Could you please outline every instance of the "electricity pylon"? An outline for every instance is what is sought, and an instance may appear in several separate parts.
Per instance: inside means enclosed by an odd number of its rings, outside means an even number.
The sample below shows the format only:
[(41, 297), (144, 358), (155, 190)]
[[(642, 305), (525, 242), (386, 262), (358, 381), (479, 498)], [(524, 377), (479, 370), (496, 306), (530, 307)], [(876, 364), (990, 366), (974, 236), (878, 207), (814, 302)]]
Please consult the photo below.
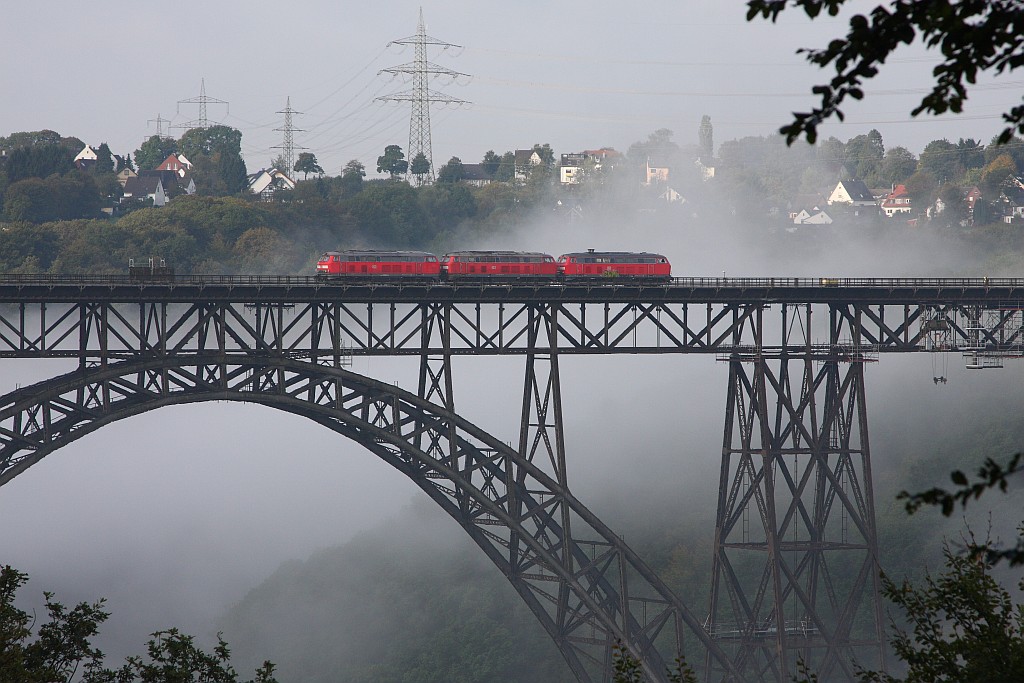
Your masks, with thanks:
[(223, 104), (229, 107), (229, 102), (207, 96), (205, 89), (205, 79), (202, 79), (200, 96), (178, 101), (178, 110), (180, 114), (180, 104), (199, 104), (199, 118), (171, 127), (178, 128), (188, 129), (199, 128), (204, 129), (210, 126), (207, 116), (207, 107), (208, 103)]
[(286, 103), (286, 108), (282, 111), (276, 112), (285, 115), (284, 127), (273, 130), (284, 133), (284, 138), (281, 145), (273, 146), (272, 149), (281, 149), (286, 168), (284, 169), (278, 169), (290, 177), (293, 170), (295, 161), (294, 156), (296, 149), (307, 149), (304, 147), (294, 146), (293, 132), (302, 132), (304, 131), (293, 127), (293, 115), (303, 113), (292, 110), (290, 103), (290, 97), (288, 97)]
[(429, 89), (429, 81), (433, 78), (444, 76), (454, 79), (468, 74), (457, 72), (427, 61), (427, 46), (444, 49), (461, 47), (426, 35), (422, 9), (420, 9), (417, 33), (413, 36), (389, 42), (388, 45), (414, 45), (414, 62), (380, 70), (380, 73), (388, 73), (394, 76), (411, 77), (412, 87), (407, 90), (375, 98), (382, 101), (411, 102), (410, 132), (406, 158), (410, 165), (419, 153), (423, 153), (430, 165), (425, 179), (420, 182), (432, 182), (434, 178), (434, 166), (432, 158), (430, 115), (430, 103), (440, 103), (450, 105), (470, 104), (466, 101)]

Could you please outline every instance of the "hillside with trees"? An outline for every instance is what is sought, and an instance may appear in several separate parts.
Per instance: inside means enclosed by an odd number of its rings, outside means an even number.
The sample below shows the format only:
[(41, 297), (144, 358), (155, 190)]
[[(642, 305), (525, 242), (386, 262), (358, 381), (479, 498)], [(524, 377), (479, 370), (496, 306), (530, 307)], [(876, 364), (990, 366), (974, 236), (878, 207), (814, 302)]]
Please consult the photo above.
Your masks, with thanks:
[[(594, 222), (624, 227), (651, 220), (691, 231), (729, 231), (755, 243), (801, 248), (814, 241), (840, 235), (869, 241), (878, 235), (940, 238), (969, 256), (963, 267), (983, 267), (988, 275), (1018, 272), (1024, 250), (1024, 140), (985, 145), (973, 139), (931, 141), (918, 157), (902, 146), (887, 148), (877, 130), (842, 141), (832, 136), (816, 145), (786, 146), (783, 136), (752, 137), (722, 142), (713, 158), (707, 160), (710, 122), (704, 121), (702, 144), (678, 144), (670, 130), (659, 129), (621, 154), (603, 147), (602, 157), (586, 157), (571, 182), (561, 182), (561, 159), (547, 143), (532, 147), (539, 164), (517, 165), (515, 152), (488, 152), (477, 165), (455, 157), (439, 167), (435, 184), (422, 183), (422, 159), (409, 183), (403, 177), (409, 166), (400, 145), (388, 145), (374, 166), (386, 179), (367, 179), (367, 165), (352, 159), (338, 176), (325, 175), (311, 152), (300, 155), (293, 171), (300, 179), (257, 195), (247, 190), (246, 166), (240, 155), (241, 132), (224, 126), (188, 130), (179, 140), (152, 135), (133, 155), (114, 155), (104, 144), (92, 150), (96, 159), (74, 160), (84, 143), (49, 131), (15, 133), (0, 139), (0, 273), (122, 273), (129, 259), (156, 256), (173, 265), (178, 273), (308, 273), (319, 252), (341, 248), (453, 249), (500, 244), (540, 221), (553, 226)], [(829, 194), (842, 179), (858, 179), (882, 193), (904, 185), (914, 211), (889, 218), (879, 213), (826, 204)], [(171, 173), (166, 204), (158, 207), (145, 198), (121, 196), (124, 179), (170, 157), (188, 160), (189, 172), (145, 171), (150, 176)], [(812, 206), (828, 210), (831, 225), (794, 225), (793, 215)], [(650, 174), (651, 162), (664, 165), (663, 177)], [(180, 188), (194, 182), (191, 195)]]

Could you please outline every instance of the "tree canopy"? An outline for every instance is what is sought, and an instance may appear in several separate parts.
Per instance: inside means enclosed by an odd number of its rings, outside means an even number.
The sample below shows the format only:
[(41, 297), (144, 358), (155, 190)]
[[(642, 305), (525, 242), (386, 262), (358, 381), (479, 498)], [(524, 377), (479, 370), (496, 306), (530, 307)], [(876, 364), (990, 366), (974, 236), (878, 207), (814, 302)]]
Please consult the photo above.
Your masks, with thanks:
[[(815, 86), (812, 93), (821, 96), (820, 104), (809, 112), (794, 112), (793, 121), (780, 129), (789, 144), (803, 136), (811, 143), (816, 142), (818, 125), (833, 117), (843, 120), (842, 106), (847, 97), (857, 100), (864, 98), (863, 84), (878, 74), (884, 62), (902, 45), (908, 45), (919, 39), (927, 46), (941, 52), (941, 60), (933, 70), (935, 81), (930, 91), (911, 112), (912, 117), (924, 113), (938, 115), (946, 112), (961, 113), (970, 86), (975, 84), (979, 73), (989, 71), (999, 74), (1024, 66), (1024, 33), (1019, 28), (1024, 18), (1024, 6), (1012, 0), (890, 0), (876, 6), (870, 13), (852, 16), (846, 36), (832, 40), (825, 49), (800, 48), (810, 63), (823, 68), (831, 67), (835, 73), (828, 83)], [(783, 12), (791, 8), (801, 8), (812, 21), (824, 12), (831, 16), (837, 16), (849, 0), (748, 0), (747, 21), (760, 17), (776, 21)], [(1007, 125), (998, 137), (1000, 143), (1008, 142), (1016, 133), (1024, 133), (1024, 108), (1023, 104), (1014, 106), (1002, 115)]]
[(405, 160), (405, 155), (399, 145), (387, 145), (382, 156), (377, 159), (377, 173), (388, 173), (392, 180), (405, 173), (408, 169), (408, 161)]
[(139, 170), (149, 170), (154, 169), (164, 161), (169, 155), (177, 153), (179, 149), (178, 141), (169, 137), (154, 135), (149, 137), (135, 153), (135, 162)]
[(419, 152), (413, 159), (409, 168), (410, 173), (417, 177), (417, 181), (421, 183), (422, 176), (430, 172), (430, 162), (423, 152)]
[(457, 157), (452, 157), (449, 161), (440, 168), (437, 177), (437, 182), (441, 184), (450, 183), (455, 183), (463, 179), (465, 171), (462, 161)]
[(181, 137), (178, 144), (181, 151), (185, 156), (194, 162), (194, 157), (203, 156), (212, 156), (218, 153), (225, 153), (231, 155), (240, 155), (242, 134), (239, 130), (223, 125), (215, 125), (204, 128), (193, 128), (186, 131)]
[(311, 173), (322, 175), (324, 172), (323, 168), (320, 166), (314, 154), (310, 152), (301, 152), (293, 167), (293, 171), (304, 173), (304, 180)]
[[(44, 593), (47, 621), (35, 629), (35, 617), (14, 605), (15, 595), (28, 579), (27, 574), (3, 565), (0, 569), (0, 681), (15, 683), (49, 683), (78, 680), (82, 683), (158, 683), (202, 681), (208, 683), (237, 683), (239, 679), (231, 664), (228, 645), (219, 634), (213, 653), (207, 653), (195, 645), (193, 637), (172, 629), (151, 634), (145, 657), (129, 657), (124, 665), (115, 670), (104, 667), (103, 653), (92, 645), (92, 639), (98, 635), (100, 625), (110, 617), (102, 600), (91, 603), (83, 602), (69, 609), (55, 599), (52, 593)], [(249, 683), (275, 683), (273, 663), (264, 662)]]

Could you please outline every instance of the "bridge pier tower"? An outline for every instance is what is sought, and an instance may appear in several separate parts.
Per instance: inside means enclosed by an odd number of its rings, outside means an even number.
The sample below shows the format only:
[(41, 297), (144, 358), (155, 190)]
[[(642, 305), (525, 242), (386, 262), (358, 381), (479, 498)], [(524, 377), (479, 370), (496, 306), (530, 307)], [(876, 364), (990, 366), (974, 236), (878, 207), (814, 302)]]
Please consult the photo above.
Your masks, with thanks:
[[(420, 355), (418, 386), (418, 396), (453, 412), (455, 412), (451, 362), (451, 306), (436, 304), (429, 304), (421, 307), (421, 348), (425, 350)], [(421, 427), (416, 439), (416, 446), (424, 448), (425, 452), (433, 456), (451, 458), (452, 452), (446, 452), (454, 442), (452, 434), (444, 446), (439, 440), (438, 436), (434, 435), (431, 443), (423, 444), (424, 431)], [(430, 349), (439, 350), (439, 353), (431, 353)]]
[[(831, 309), (828, 344), (811, 343), (811, 306), (786, 305), (783, 314), (783, 345), (771, 349), (764, 347), (760, 315), (756, 316), (753, 348), (738, 347), (721, 359), (729, 362), (729, 381), (714, 546), (708, 632), (730, 655), (743, 680), (789, 681), (796, 672), (801, 658), (822, 682), (855, 680), (854, 662), (868, 668), (884, 668), (884, 635), (863, 368), (872, 352), (860, 344), (859, 325), (845, 312)], [(715, 664), (708, 660), (708, 671), (716, 681)]]

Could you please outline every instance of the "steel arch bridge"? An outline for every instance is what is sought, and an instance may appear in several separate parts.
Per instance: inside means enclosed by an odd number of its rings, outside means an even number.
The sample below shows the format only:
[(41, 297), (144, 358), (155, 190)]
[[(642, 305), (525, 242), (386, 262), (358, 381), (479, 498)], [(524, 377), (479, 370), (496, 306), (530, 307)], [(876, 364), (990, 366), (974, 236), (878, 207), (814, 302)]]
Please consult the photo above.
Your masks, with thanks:
[(454, 518), (507, 577), (561, 651), (579, 680), (599, 680), (610, 667), (608, 643), (621, 642), (640, 658), (650, 679), (662, 680), (667, 666), (655, 642), (668, 640), (680, 652), (686, 635), (695, 639), (721, 666), (732, 668), (725, 654), (703, 629), (699, 620), (612, 531), (559, 483), (510, 446), (449, 411), (401, 389), (339, 368), (280, 357), (228, 359), (222, 356), (171, 356), (103, 365), (69, 373), (7, 395), (0, 404), (0, 461), (6, 464), (0, 476), (0, 486), (56, 450), (108, 424), (168, 405), (209, 401), (255, 402), (307, 418), (355, 441), (404, 474)]
[[(77, 358), (78, 371), (0, 397), (0, 485), (54, 449), (110, 421), (172, 403), (222, 399), (260, 402), (304, 415), (354, 439), (410, 476), (463, 526), (507, 576), (553, 638), (580, 681), (608, 680), (611, 648), (617, 639), (642, 661), (648, 678), (665, 681), (664, 663), (687, 647), (697, 647), (707, 681), (788, 681), (801, 657), (826, 680), (855, 680), (852, 661), (884, 669), (883, 632), (863, 367), (885, 353), (962, 352), (969, 368), (1000, 367), (1006, 358), (1024, 357), (1024, 279), (964, 279), (682, 278), (667, 282), (444, 283), (418, 280), (332, 281), (298, 277), (183, 277), (152, 281), (113, 276), (1, 276), (0, 281), (0, 358)], [(709, 607), (698, 621), (640, 560), (570, 494), (563, 434), (559, 360), (567, 355), (706, 354), (729, 365)], [(453, 356), (515, 355), (526, 360), (518, 447), (511, 448), (456, 416), (451, 366)], [(420, 360), (416, 395), (344, 371), (353, 356), (414, 356)]]

